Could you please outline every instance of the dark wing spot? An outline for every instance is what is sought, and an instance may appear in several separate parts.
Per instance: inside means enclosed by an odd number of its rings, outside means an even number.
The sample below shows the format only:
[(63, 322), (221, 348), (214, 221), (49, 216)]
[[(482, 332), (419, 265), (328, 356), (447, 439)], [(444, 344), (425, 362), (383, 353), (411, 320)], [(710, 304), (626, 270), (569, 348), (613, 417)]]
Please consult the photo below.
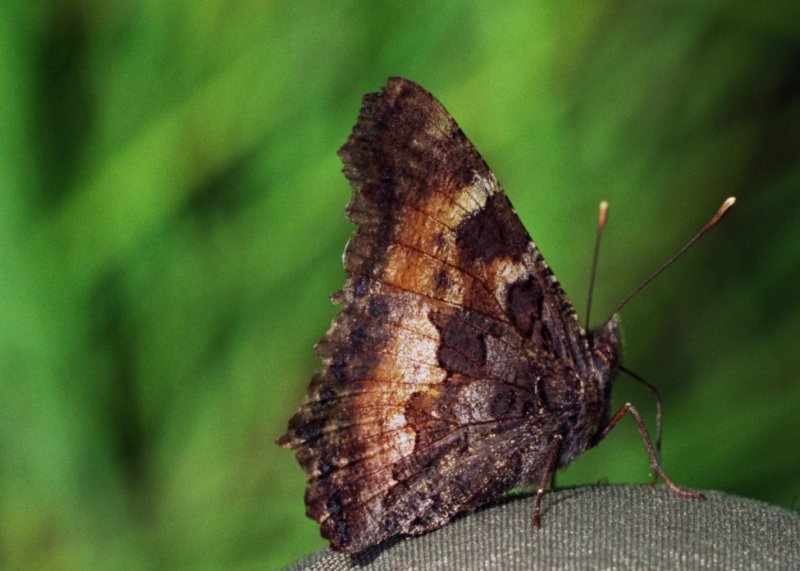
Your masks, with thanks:
[(334, 493), (326, 500), (326, 507), (330, 516), (324, 523), (322, 527), (323, 535), (339, 548), (345, 548), (350, 542), (350, 536), (347, 522), (344, 516), (341, 501), (340, 494)]
[(434, 286), (437, 293), (443, 293), (447, 291), (452, 286), (453, 282), (451, 277), (446, 270), (440, 269), (436, 271), (434, 278)]
[(360, 351), (367, 336), (364, 324), (359, 322), (352, 328), (348, 336), (348, 341), (350, 345), (350, 351), (355, 353)]
[(475, 259), (492, 260), (504, 255), (506, 251), (505, 236), (494, 215), (494, 211), (487, 206), (462, 222), (457, 228), (457, 243), (461, 249)]
[(340, 382), (347, 378), (347, 371), (346, 373), (347, 364), (346, 360), (347, 352), (343, 347), (336, 350), (336, 351), (332, 359), (328, 370), (332, 378)]
[(487, 261), (491, 261), (498, 258), (509, 257), (517, 261), (526, 249), (530, 239), (519, 219), (514, 212), (506, 196), (502, 193), (496, 193), (489, 197), (484, 207), (460, 223), (457, 227), (457, 245), (466, 253), (469, 258)]
[(509, 285), (507, 292), (507, 311), (510, 318), (524, 337), (530, 338), (534, 331), (534, 324), (541, 319), (544, 293), (532, 276)]
[(544, 322), (540, 329), (540, 334), (541, 342), (542, 346), (551, 350), (552, 350), (553, 346), (553, 338), (549, 328)]
[(384, 298), (376, 297), (369, 301), (368, 314), (372, 319), (380, 320), (386, 317), (389, 313), (389, 307), (388, 303)]
[(353, 290), (355, 298), (363, 297), (367, 293), (368, 289), (368, 283), (367, 279), (363, 277), (358, 277)]
[(429, 318), (439, 331), (440, 339), (437, 355), (440, 366), (450, 373), (462, 373), (474, 375), (481, 372), (477, 370), (484, 366), (486, 362), (487, 353), (484, 333), (468, 324), (467, 320), (459, 318), (460, 312), (456, 311), (450, 315), (442, 312), (431, 311)]
[(516, 398), (513, 390), (512, 390), (499, 384), (497, 393), (494, 396), (490, 404), (490, 414), (496, 418), (503, 418), (509, 415), (514, 406)]

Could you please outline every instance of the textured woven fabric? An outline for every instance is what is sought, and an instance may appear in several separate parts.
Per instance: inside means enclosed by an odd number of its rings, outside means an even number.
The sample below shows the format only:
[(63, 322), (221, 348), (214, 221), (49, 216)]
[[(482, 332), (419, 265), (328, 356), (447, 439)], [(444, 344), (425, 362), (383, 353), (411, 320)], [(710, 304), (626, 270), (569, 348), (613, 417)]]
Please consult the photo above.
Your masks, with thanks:
[(515, 497), (456, 520), (438, 530), (422, 536), (392, 540), (356, 556), (332, 552), (327, 548), (289, 567), (291, 571), (308, 570), (328, 571), (351, 569), (385, 570), (514, 569), (800, 569), (800, 515), (756, 501), (708, 491), (706, 501), (678, 498), (662, 487), (602, 485), (567, 489), (545, 494), (541, 530), (532, 529), (531, 519), (534, 501), (532, 496)]

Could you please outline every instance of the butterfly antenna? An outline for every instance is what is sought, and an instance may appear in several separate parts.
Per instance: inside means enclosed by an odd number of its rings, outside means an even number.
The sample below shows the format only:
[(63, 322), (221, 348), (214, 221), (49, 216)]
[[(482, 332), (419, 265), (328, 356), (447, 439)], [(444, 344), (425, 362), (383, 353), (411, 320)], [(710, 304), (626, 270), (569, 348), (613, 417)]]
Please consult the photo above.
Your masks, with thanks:
[(608, 216), (608, 210), (609, 206), (607, 201), (601, 201), (599, 206), (598, 221), (598, 225), (591, 270), (585, 327), (588, 332), (593, 293), (597, 270), (600, 246)]
[(722, 204), (716, 213), (706, 225), (696, 234), (676, 253), (646, 279), (627, 297), (623, 300), (612, 314), (613, 315), (619, 313), (622, 308), (635, 297), (648, 285), (679, 258), (698, 240), (707, 232), (721, 221), (736, 201), (735, 197), (728, 197)]

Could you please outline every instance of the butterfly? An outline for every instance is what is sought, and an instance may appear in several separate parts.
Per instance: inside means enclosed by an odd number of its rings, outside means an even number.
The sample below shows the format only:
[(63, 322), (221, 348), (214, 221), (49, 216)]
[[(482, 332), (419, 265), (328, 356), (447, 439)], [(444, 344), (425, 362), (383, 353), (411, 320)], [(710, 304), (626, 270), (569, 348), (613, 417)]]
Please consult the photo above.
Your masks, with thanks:
[(307, 477), (306, 510), (336, 551), (359, 552), (397, 534), (421, 534), (442, 526), (459, 513), (471, 511), (516, 486), (539, 486), (532, 519), (539, 526), (543, 489), (556, 470), (599, 442), (625, 413), (632, 414), (644, 439), (653, 467), (671, 490), (686, 497), (701, 497), (700, 493), (679, 488), (664, 474), (640, 416), (628, 403), (611, 416), (611, 388), (620, 365), (619, 317), (616, 312), (600, 328), (586, 332), (560, 284), (528, 234), (491, 170), (444, 107), (419, 85), (402, 78), (391, 78), (379, 93), (365, 94), (357, 123), (339, 154), (354, 192), (345, 213), (357, 226), (345, 249), (346, 284), (331, 299), (342, 307), (316, 349), (324, 365), (312, 378), (305, 398), (277, 443), (293, 450)]

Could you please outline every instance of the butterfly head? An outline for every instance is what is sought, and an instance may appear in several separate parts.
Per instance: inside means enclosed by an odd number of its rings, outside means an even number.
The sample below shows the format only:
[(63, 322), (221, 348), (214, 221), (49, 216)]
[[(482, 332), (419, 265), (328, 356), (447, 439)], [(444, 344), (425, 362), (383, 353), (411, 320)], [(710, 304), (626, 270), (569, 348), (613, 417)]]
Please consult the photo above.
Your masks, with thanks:
[(621, 351), (620, 320), (619, 316), (616, 312), (608, 319), (604, 325), (590, 332), (589, 339), (594, 362), (595, 366), (599, 372), (603, 381), (610, 384), (610, 380), (614, 377), (616, 373)]

